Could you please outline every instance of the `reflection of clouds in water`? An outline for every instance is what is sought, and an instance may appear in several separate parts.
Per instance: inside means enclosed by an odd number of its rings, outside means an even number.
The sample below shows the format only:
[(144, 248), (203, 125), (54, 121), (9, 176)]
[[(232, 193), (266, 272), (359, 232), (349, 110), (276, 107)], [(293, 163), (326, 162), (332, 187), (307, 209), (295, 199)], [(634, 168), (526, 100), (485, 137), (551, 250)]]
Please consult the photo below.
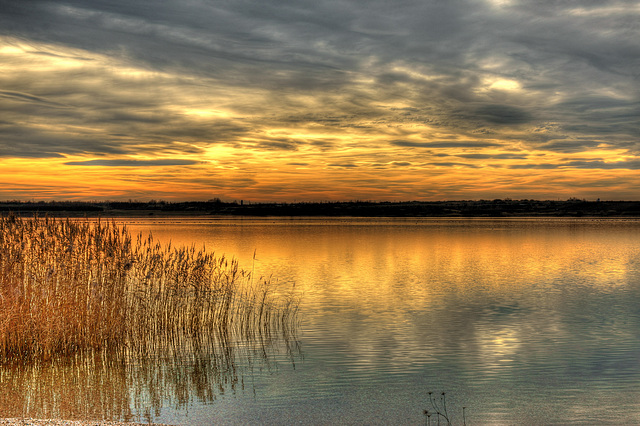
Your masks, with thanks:
[(514, 356), (517, 355), (521, 347), (521, 339), (519, 330), (515, 330), (510, 327), (505, 327), (498, 329), (487, 327), (482, 327), (477, 333), (478, 345), (479, 352), (478, 355), (478, 363), (481, 369), (485, 370), (485, 374), (494, 372), (499, 369), (508, 368), (510, 364), (514, 362)]
[[(319, 306), (341, 306), (347, 309), (334, 321), (331, 335), (345, 340), (345, 351), (355, 360), (349, 367), (362, 375), (379, 376), (395, 371), (400, 372), (426, 365), (447, 365), (470, 361), (474, 372), (490, 380), (512, 380), (509, 375), (530, 365), (545, 365), (543, 374), (563, 374), (572, 365), (581, 365), (588, 354), (594, 355), (600, 345), (616, 332), (627, 327), (619, 322), (621, 312), (609, 312), (604, 316), (617, 323), (610, 328), (593, 322), (594, 316), (602, 316), (600, 304), (608, 293), (628, 287), (627, 272), (633, 269), (632, 251), (618, 239), (632, 241), (620, 234), (614, 237), (598, 232), (594, 234), (555, 229), (542, 233), (538, 231), (515, 236), (503, 231), (474, 234), (435, 234), (405, 236), (384, 233), (358, 243), (370, 248), (370, 252), (352, 255), (340, 265), (339, 290), (330, 287), (315, 295), (321, 299), (307, 302)], [(338, 250), (357, 250), (357, 243), (347, 239)], [(407, 268), (413, 271), (399, 280), (397, 270)], [(377, 252), (388, 254), (385, 262), (378, 262)], [(632, 341), (629, 336), (618, 336), (622, 342)], [(466, 361), (460, 359), (461, 350), (467, 353)], [(591, 318), (586, 322), (575, 319), (583, 316)]]
[[(572, 221), (412, 220), (370, 226), (320, 225), (318, 221), (295, 221), (287, 226), (234, 221), (234, 227), (211, 224), (189, 228), (189, 237), (215, 248), (217, 252), (239, 254), (242, 266), (250, 265), (254, 249), (257, 253), (256, 269), (261, 274), (272, 273), (287, 289), (293, 281), (303, 296), (301, 308), (301, 339), (306, 358), (292, 378), (279, 378), (297, 391), (291, 398), (295, 401), (302, 394), (320, 398), (365, 398), (362, 389), (376, 389), (370, 394), (393, 399), (382, 387), (406, 399), (406, 392), (423, 392), (441, 384), (475, 401), (474, 411), (499, 424), (540, 424), (540, 417), (524, 413), (537, 407), (558, 412), (559, 418), (575, 419), (570, 412), (582, 410), (593, 416), (595, 410), (575, 401), (584, 389), (606, 390), (626, 402), (633, 381), (638, 379), (640, 313), (636, 285), (640, 262), (637, 247), (638, 225)], [(611, 399), (607, 394), (601, 399), (589, 395), (592, 406)], [(637, 411), (629, 405), (625, 415)], [(515, 406), (524, 408), (514, 415)]]
[[(260, 274), (272, 274), (284, 283), (295, 282), (297, 289), (304, 293), (303, 320), (306, 327), (314, 329), (314, 338), (331, 340), (344, 339), (345, 351), (359, 353), (357, 368), (390, 360), (433, 359), (454, 350), (456, 345), (473, 346), (488, 341), (496, 317), (505, 317), (496, 330), (504, 335), (502, 346), (515, 348), (518, 336), (550, 333), (560, 338), (564, 336), (562, 319), (572, 307), (565, 302), (563, 293), (576, 286), (607, 292), (625, 284), (628, 271), (633, 270), (632, 234), (610, 230), (603, 224), (584, 228), (561, 222), (546, 223), (545, 227), (497, 221), (460, 222), (454, 226), (412, 225), (415, 221), (402, 228), (395, 226), (344, 226), (300, 225), (295, 229), (278, 225), (268, 226), (254, 225), (226, 228), (223, 233), (208, 225), (189, 229), (191, 234), (203, 239), (212, 238), (207, 244), (220, 252), (257, 254), (256, 267)], [(494, 343), (477, 351), (491, 353), (499, 346)], [(548, 314), (538, 318), (535, 312), (542, 309)], [(523, 331), (514, 331), (519, 325)]]
[(527, 317), (522, 315), (518, 306), (490, 306), (485, 312), (470, 325), (474, 328), (472, 337), (476, 350), (476, 366), (483, 370), (484, 375), (503, 374), (509, 374), (508, 370), (515, 364), (519, 362), (520, 355), (526, 343), (531, 326)]

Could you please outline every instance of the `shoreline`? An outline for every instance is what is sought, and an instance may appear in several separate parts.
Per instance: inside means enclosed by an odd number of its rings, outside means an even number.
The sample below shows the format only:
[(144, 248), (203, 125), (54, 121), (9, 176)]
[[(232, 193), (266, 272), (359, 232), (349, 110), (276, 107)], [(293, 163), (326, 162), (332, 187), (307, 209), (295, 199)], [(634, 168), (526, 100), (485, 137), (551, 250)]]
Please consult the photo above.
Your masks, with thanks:
[(278, 216), (288, 217), (309, 216), (338, 217), (549, 217), (640, 217), (640, 201), (590, 201), (571, 198), (565, 201), (555, 200), (514, 200), (510, 199), (439, 201), (404, 201), (384, 202), (362, 201), (332, 202), (272, 202), (268, 203), (236, 202), (223, 202), (219, 200), (178, 202), (151, 201), (147, 202), (133, 201), (126, 202), (106, 201), (93, 202), (83, 201), (0, 201), (0, 213), (22, 216), (45, 215), (60, 217), (102, 217), (151, 216), (187, 216), (198, 215), (240, 217), (255, 216), (265, 217)]

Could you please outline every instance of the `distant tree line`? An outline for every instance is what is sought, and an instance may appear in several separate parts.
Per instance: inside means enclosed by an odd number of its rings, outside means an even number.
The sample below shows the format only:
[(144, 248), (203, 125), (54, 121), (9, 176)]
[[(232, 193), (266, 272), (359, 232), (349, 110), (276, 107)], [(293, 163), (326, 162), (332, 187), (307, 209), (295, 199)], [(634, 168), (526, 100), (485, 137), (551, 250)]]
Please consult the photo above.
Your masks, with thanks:
[(574, 198), (565, 201), (496, 199), (490, 200), (382, 202), (364, 201), (330, 202), (252, 203), (241, 201), (225, 202), (218, 198), (205, 201), (172, 202), (152, 200), (148, 201), (22, 201), (18, 200), (0, 201), (0, 212), (6, 213), (11, 212), (18, 215), (92, 216), (145, 215), (195, 215), (272, 216), (339, 216), (362, 217), (502, 217), (547, 216), (574, 217), (593, 216), (597, 217), (620, 216), (640, 216), (640, 201), (590, 201)]

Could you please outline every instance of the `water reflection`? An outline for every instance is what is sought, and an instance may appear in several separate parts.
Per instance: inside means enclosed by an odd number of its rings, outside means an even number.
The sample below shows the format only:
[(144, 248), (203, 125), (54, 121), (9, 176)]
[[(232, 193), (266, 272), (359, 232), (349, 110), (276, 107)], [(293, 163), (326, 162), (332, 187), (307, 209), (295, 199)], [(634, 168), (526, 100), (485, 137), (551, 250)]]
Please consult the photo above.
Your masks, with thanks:
[(206, 244), (222, 252), (237, 254), (245, 266), (252, 263), (258, 273), (272, 272), (286, 287), (292, 283), (303, 292), (301, 338), (305, 348), (305, 363), (294, 375), (282, 377), (273, 385), (266, 377), (263, 387), (290, 389), (282, 395), (253, 402), (235, 401), (222, 404), (233, 419), (251, 419), (267, 407), (282, 414), (276, 407), (286, 405), (288, 415), (307, 424), (327, 423), (414, 424), (422, 420), (421, 411), (427, 390), (447, 390), (455, 404), (469, 406), (469, 416), (480, 424), (536, 424), (589, 422), (595, 419), (607, 423), (631, 422), (640, 416), (637, 406), (640, 396), (634, 385), (640, 378), (640, 249), (637, 244), (640, 228), (638, 221), (540, 220), (365, 220), (348, 221), (292, 220), (254, 220), (177, 224), (181, 232), (168, 235), (159, 226), (153, 230), (157, 238), (182, 238)]
[(23, 364), (3, 365), (0, 369), (0, 381), (2, 388), (0, 395), (0, 406), (3, 417), (15, 417), (145, 421), (150, 422), (162, 415), (162, 409), (181, 410), (194, 403), (206, 404), (227, 393), (252, 392), (251, 383), (245, 380), (257, 369), (273, 370), (278, 368), (278, 363), (294, 364), (301, 353), (293, 329), (271, 330), (264, 328), (239, 335), (226, 329), (212, 330), (206, 334), (188, 336), (183, 334), (150, 336), (143, 346), (137, 346), (134, 350), (129, 348), (80, 353), (73, 357)]
[[(640, 417), (640, 275), (640, 221), (537, 220), (305, 220), (223, 220), (207, 218), (172, 221), (130, 220), (132, 231), (152, 232), (159, 241), (199, 245), (238, 257), (242, 266), (258, 275), (273, 275), (275, 284), (287, 292), (293, 283), (301, 294), (299, 339), (304, 349), (304, 361), (291, 368), (269, 369), (274, 359), (282, 365), (295, 348), (287, 348), (286, 339), (271, 343), (265, 360), (257, 346), (233, 344), (236, 371), (215, 358), (229, 356), (216, 352), (200, 357), (175, 358), (168, 347), (158, 359), (150, 358), (146, 366), (127, 360), (123, 385), (133, 390), (125, 396), (133, 412), (153, 408), (153, 400), (162, 401), (162, 412), (155, 420), (188, 424), (420, 424), (427, 391), (446, 391), (456, 425), (461, 422), (461, 405), (468, 406), (467, 419), (474, 424), (637, 424)], [(189, 342), (183, 354), (197, 353)], [(210, 386), (189, 377), (203, 377)]]

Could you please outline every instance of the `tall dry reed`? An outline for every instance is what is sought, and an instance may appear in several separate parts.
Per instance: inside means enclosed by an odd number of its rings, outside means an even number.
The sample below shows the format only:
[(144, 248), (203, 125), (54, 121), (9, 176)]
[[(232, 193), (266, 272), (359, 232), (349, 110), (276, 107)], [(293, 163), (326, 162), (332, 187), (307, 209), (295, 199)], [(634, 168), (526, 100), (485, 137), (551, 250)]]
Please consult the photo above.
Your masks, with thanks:
[(267, 281), (251, 279), (250, 275), (239, 269), (237, 262), (191, 247), (174, 248), (160, 245), (152, 237), (139, 235), (134, 241), (126, 227), (107, 221), (90, 222), (42, 218), (24, 219), (13, 216), (0, 217), (0, 363), (37, 358), (47, 359), (88, 349), (117, 348), (141, 352), (182, 341), (185, 335), (196, 339), (205, 332), (226, 336), (249, 337), (257, 333), (263, 338), (271, 333), (289, 329), (296, 324), (297, 302), (292, 296), (275, 297)]

